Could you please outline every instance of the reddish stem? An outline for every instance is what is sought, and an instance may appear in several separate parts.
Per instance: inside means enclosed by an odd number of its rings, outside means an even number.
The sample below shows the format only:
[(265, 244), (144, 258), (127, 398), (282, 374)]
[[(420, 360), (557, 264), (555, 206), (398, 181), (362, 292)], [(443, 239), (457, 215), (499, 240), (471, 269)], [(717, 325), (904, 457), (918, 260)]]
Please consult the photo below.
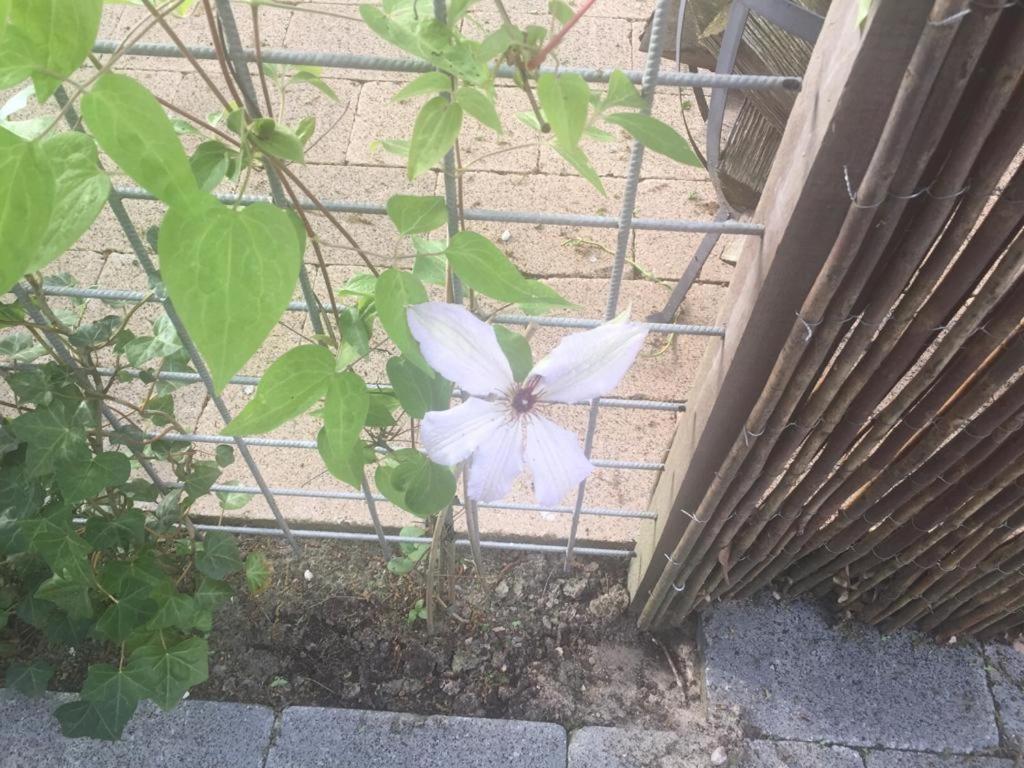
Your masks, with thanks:
[(528, 69), (535, 70), (541, 65), (546, 58), (560, 43), (565, 36), (586, 12), (595, 4), (596, 0), (586, 0), (573, 16), (527, 64)]

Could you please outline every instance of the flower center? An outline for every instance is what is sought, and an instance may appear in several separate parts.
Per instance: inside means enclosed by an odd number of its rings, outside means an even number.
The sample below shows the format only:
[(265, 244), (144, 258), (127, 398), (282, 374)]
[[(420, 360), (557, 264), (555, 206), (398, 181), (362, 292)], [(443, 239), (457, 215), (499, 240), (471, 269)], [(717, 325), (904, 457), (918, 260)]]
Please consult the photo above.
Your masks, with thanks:
[(529, 412), (537, 402), (539, 398), (536, 388), (540, 381), (540, 376), (532, 376), (523, 383), (516, 386), (510, 401), (512, 409), (518, 414), (525, 414)]

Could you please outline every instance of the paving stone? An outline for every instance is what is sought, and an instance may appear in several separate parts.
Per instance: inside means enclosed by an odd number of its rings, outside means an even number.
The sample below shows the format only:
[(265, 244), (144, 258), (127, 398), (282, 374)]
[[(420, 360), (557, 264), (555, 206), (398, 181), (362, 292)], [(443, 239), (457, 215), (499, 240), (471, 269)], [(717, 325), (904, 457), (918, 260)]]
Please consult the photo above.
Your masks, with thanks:
[(984, 756), (942, 755), (884, 750), (886, 751), (870, 751), (866, 753), (865, 762), (866, 768), (1012, 768), (1016, 764), (1011, 760)]
[(1014, 647), (996, 643), (991, 643), (985, 646), (985, 653), (989, 662), (987, 666), (998, 717), (1004, 736), (1019, 747), (1024, 747), (1024, 655)]
[(710, 765), (710, 755), (719, 745), (711, 735), (700, 731), (683, 733), (607, 727), (586, 727), (573, 732), (569, 745), (568, 768), (703, 768)]
[(429, 717), (369, 711), (292, 707), (285, 710), (281, 731), (268, 755), (267, 768), (425, 768), (562, 768), (565, 764), (566, 732), (556, 724), (454, 717)]
[(858, 746), (969, 753), (998, 747), (999, 739), (992, 699), (987, 688), (982, 657), (973, 646), (940, 646), (924, 636), (905, 631), (884, 638), (873, 629), (855, 624), (833, 629), (820, 605), (805, 601), (781, 604), (764, 595), (752, 601), (723, 603), (710, 613), (704, 625), (707, 691), (710, 703), (719, 706), (739, 706), (748, 725), (772, 738), (835, 742)]
[(97, 766), (127, 768), (261, 768), (275, 718), (272, 709), (254, 705), (187, 700), (170, 712), (164, 713), (148, 702), (144, 703), (126, 728), (121, 741), (113, 743), (89, 739), (68, 739), (62, 735), (52, 712), (60, 704), (78, 698), (71, 694), (50, 694), (30, 699), (12, 691), (0, 690), (0, 768), (23, 768), (29, 766), (45, 766), (49, 768), (83, 768)]
[(802, 742), (755, 740), (748, 742), (744, 756), (740, 763), (745, 768), (863, 768), (863, 761), (857, 752), (849, 748), (841, 746), (811, 744)]

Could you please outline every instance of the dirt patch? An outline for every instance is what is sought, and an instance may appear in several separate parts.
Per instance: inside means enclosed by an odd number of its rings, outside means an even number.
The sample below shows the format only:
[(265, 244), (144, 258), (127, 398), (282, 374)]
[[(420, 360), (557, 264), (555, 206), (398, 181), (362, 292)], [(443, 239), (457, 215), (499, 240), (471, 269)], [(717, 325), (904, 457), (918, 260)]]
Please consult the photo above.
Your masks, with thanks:
[[(518, 554), (485, 555), (488, 572), (480, 578), (468, 562), (455, 577), (453, 600), (436, 633), (430, 636), (422, 619), (410, 620), (410, 610), (423, 594), (422, 576), (389, 574), (377, 547), (307, 542), (304, 562), (296, 562), (282, 543), (249, 540), (242, 548), (260, 548), (273, 566), (270, 585), (256, 596), (239, 587), (239, 594), (218, 610), (211, 639), (210, 680), (191, 691), (196, 698), (242, 701), (273, 706), (310, 705), (552, 721), (573, 729), (586, 724), (673, 730), (698, 727), (708, 722), (701, 699), (698, 658), (691, 628), (656, 636), (636, 631), (632, 617), (626, 615), (625, 564), (606, 560), (579, 563), (573, 574), (563, 574), (561, 558)], [(72, 689), (80, 683), (91, 652), (83, 647), (74, 656), (61, 658), (54, 688)], [(732, 731), (727, 717), (710, 723), (714, 731)]]

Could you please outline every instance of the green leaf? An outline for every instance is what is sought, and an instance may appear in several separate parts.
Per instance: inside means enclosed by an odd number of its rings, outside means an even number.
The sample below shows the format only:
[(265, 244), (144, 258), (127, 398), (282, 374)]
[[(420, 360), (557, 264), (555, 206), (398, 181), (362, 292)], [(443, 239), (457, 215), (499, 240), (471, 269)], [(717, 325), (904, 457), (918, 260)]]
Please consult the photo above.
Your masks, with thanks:
[(375, 302), (381, 324), (391, 340), (409, 360), (431, 375), (433, 371), (420, 352), (419, 348), (408, 327), (406, 312), (408, 306), (428, 302), (427, 293), (421, 282), (411, 274), (391, 268), (382, 273), (378, 279), (375, 291)]
[(862, 27), (869, 16), (873, 0), (858, 0), (858, 9), (856, 22), (858, 27)]
[(50, 97), (57, 87), (82, 64), (96, 39), (102, 11), (102, 0), (31, 0), (11, 3), (8, 33), (0, 41), (4, 57), (30, 64), (37, 97), (40, 102)]
[(620, 126), (647, 148), (683, 164), (701, 167), (699, 159), (687, 141), (670, 126), (655, 118), (646, 115), (631, 113), (616, 113), (603, 117), (607, 122)]
[(167, 580), (151, 594), (159, 607), (148, 623), (148, 627), (154, 629), (163, 629), (174, 628), (184, 631), (190, 630), (194, 625), (194, 620), (199, 609), (194, 598), (190, 595), (178, 592), (172, 581)]
[[(124, 726), (130, 721), (136, 709), (138, 702), (145, 694), (133, 680), (122, 670), (116, 670), (108, 664), (92, 664), (89, 668), (81, 693), (82, 702), (90, 704), (92, 708), (78, 708), (75, 715), (85, 720), (77, 720), (83, 726), (92, 728), (92, 732), (76, 734), (102, 738), (119, 739)], [(64, 726), (64, 720), (58, 712), (58, 717)]]
[(55, 201), (56, 185), (51, 166), (40, 146), (27, 142), (0, 127), (0, 243), (4, 244), (0, 256), (0, 293), (6, 292), (27, 272), (47, 234)]
[(222, 510), (229, 511), (234, 511), (245, 507), (253, 498), (252, 494), (240, 492), (220, 491), (215, 492)]
[(499, 325), (493, 325), (498, 342), (510, 364), (516, 381), (523, 381), (533, 366), (532, 350), (526, 337)]
[(90, 738), (111, 741), (120, 740), (124, 728), (134, 713), (134, 707), (127, 707), (128, 702), (116, 701), (95, 702), (80, 700), (63, 704), (53, 712), (61, 726), (61, 731), (64, 736), (71, 738)]
[(156, 601), (152, 599), (153, 586), (148, 580), (126, 577), (116, 595), (117, 602), (110, 605), (97, 620), (94, 631), (99, 636), (115, 643), (125, 642), (135, 630), (148, 622), (157, 612), (159, 607)]
[(482, 90), (469, 86), (463, 86), (456, 91), (455, 100), (468, 114), (484, 125), (490, 128), (499, 134), (503, 133), (502, 125), (493, 101)]
[(44, 600), (53, 603), (73, 618), (92, 618), (94, 614), (94, 608), (89, 584), (78, 579), (70, 578), (55, 574), (40, 585), (34, 594), (37, 599)]
[(194, 592), (193, 597), (200, 608), (204, 610), (213, 610), (232, 596), (232, 588), (224, 582), (210, 579), (204, 577)]
[(375, 293), (377, 277), (369, 273), (359, 273), (350, 278), (337, 293), (342, 296), (373, 297)]
[(219, 141), (205, 141), (198, 146), (189, 161), (192, 172), (200, 189), (205, 192), (212, 192), (227, 175), (231, 160), (235, 157), (235, 153)]
[(359, 309), (354, 307), (347, 307), (339, 312), (338, 318), (341, 334), (341, 342), (337, 356), (334, 362), (334, 371), (343, 371), (356, 362), (369, 354), (371, 330)]
[(614, 70), (609, 79), (607, 94), (601, 104), (601, 110), (613, 108), (629, 108), (642, 109), (647, 106), (640, 93), (630, 79), (621, 70)]
[(44, 267), (75, 244), (93, 223), (107, 200), (111, 187), (109, 178), (98, 166), (98, 155), (94, 141), (83, 133), (72, 132), (44, 139), (39, 147), (53, 168), (55, 183), (55, 194), (53, 210), (48, 228), (41, 244), (26, 271), (36, 271)]
[(164, 710), (173, 708), (191, 686), (204, 682), (208, 676), (208, 647), (205, 640), (198, 638), (189, 638), (171, 645), (162, 637), (136, 649), (131, 655), (125, 673), (150, 698)]
[(131, 471), (130, 460), (124, 455), (117, 452), (106, 452), (92, 455), (86, 461), (70, 462), (62, 465), (57, 477), (57, 481), (65, 501), (76, 502), (89, 499), (99, 494), (106, 488), (121, 485), (129, 479)]
[(312, 86), (328, 97), (331, 101), (338, 102), (339, 98), (336, 92), (315, 72), (310, 68), (301, 68), (291, 77), (289, 82), (293, 82)]
[(239, 436), (266, 433), (302, 414), (326, 393), (328, 380), (334, 373), (334, 359), (330, 351), (318, 345), (301, 345), (290, 350), (277, 359), (267, 370), (260, 382), (253, 398), (221, 433), (226, 435)]
[(146, 517), (142, 511), (133, 509), (120, 512), (113, 518), (105, 518), (93, 517), (87, 521), (84, 534), (85, 540), (97, 549), (105, 549), (110, 550), (118, 548), (139, 547), (144, 543), (146, 535), (145, 528)]
[(196, 567), (199, 572), (213, 579), (219, 580), (242, 569), (243, 564), (236, 540), (231, 534), (218, 531), (210, 531), (204, 536), (201, 549), (196, 552), (194, 558)]
[(139, 184), (168, 205), (186, 207), (194, 203), (199, 193), (199, 187), (181, 143), (164, 111), (155, 98), (144, 86), (127, 76), (107, 73), (103, 75), (81, 101), (81, 112), (86, 125), (104, 151), (130, 176)]
[(392, 395), (379, 391), (370, 393), (368, 411), (366, 421), (366, 427), (383, 427), (392, 426), (397, 423), (392, 413), (400, 407), (398, 399)]
[(89, 423), (89, 414), (86, 408), (56, 400), (47, 407), (23, 414), (9, 424), (9, 429), (20, 440), (29, 445), (25, 465), (31, 476), (39, 476), (53, 472), (57, 466), (89, 461), (91, 454), (85, 440), (85, 431)]
[(590, 89), (581, 76), (574, 74), (556, 75), (552, 73), (545, 73), (540, 76), (537, 83), (537, 94), (545, 116), (552, 129), (558, 144), (571, 149), (578, 146), (586, 124), (590, 101)]
[(452, 387), (451, 383), (439, 376), (429, 376), (420, 368), (404, 357), (390, 357), (386, 366), (388, 376), (397, 398), (407, 413), (414, 418), (422, 418), (427, 411), (445, 409), (448, 405)]
[(548, 286), (538, 281), (525, 278), (508, 259), (506, 255), (486, 237), (474, 232), (463, 231), (456, 234), (451, 239), (446, 253), (453, 270), (470, 287), (499, 301), (550, 306), (572, 306), (569, 302)]
[(412, 240), (413, 247), (416, 253), (412, 274), (423, 283), (443, 286), (446, 280), (447, 260), (444, 254), (448, 244), (443, 241), (429, 240), (413, 235)]
[(34, 660), (28, 663), (16, 662), (11, 663), (7, 670), (5, 677), (6, 686), (17, 690), (23, 694), (32, 697), (41, 695), (46, 689), (48, 683), (54, 672), (54, 668), (43, 660)]
[(387, 214), (398, 230), (400, 235), (408, 235), (429, 232), (443, 226), (447, 220), (447, 214), (444, 198), (437, 196), (394, 195), (388, 199), (386, 206)]
[(250, 592), (257, 594), (265, 589), (269, 585), (270, 575), (270, 567), (264, 555), (259, 552), (252, 552), (245, 558), (245, 576)]
[(293, 133), (277, 125), (272, 118), (259, 118), (252, 123), (249, 132), (250, 140), (255, 147), (267, 155), (289, 161), (300, 163), (304, 163), (304, 150), (302, 141)]
[(575, 12), (572, 6), (564, 0), (549, 0), (548, 7), (549, 12), (559, 23), (563, 25), (573, 18)]
[(184, 489), (187, 495), (193, 499), (197, 499), (207, 494), (220, 476), (221, 468), (215, 461), (195, 461), (190, 472), (182, 478), (184, 482)]
[(452, 85), (450, 77), (441, 72), (431, 71), (420, 75), (406, 85), (396, 93), (392, 100), (396, 102), (402, 102), (417, 96), (428, 94), (445, 93), (450, 92)]
[(347, 371), (335, 375), (329, 382), (323, 411), (324, 427), (318, 436), (318, 447), (328, 469), (335, 477), (357, 488), (361, 487), (362, 468), (365, 463), (365, 451), (359, 436), (365, 424), (369, 407), (369, 395), (364, 381), (355, 373)]
[(297, 125), (295, 130), (295, 134), (304, 148), (305, 148), (315, 133), (316, 129), (316, 121), (315, 116), (310, 115), (301, 119)]
[(284, 210), (259, 202), (238, 212), (211, 199), (207, 205), (182, 208), (171, 207), (160, 228), (159, 247), (161, 273), (171, 298), (209, 367), (217, 391), (221, 390), (259, 348), (286, 309), (291, 298), (301, 265), (302, 245), (289, 215)]
[(89, 581), (92, 577), (92, 570), (87, 557), (92, 547), (80, 537), (71, 526), (69, 515), (60, 512), (45, 516), (21, 520), (18, 528), (24, 537), (28, 550), (39, 554), (55, 574), (59, 574), (67, 578)]
[(231, 445), (217, 445), (215, 449), (215, 459), (218, 466), (223, 469), (232, 464), (235, 460), (234, 449)]
[(95, 322), (82, 325), (68, 337), (68, 342), (77, 347), (96, 347), (101, 346), (109, 342), (120, 328), (122, 323), (122, 318), (116, 315), (108, 315)]
[(450, 469), (433, 463), (422, 454), (412, 449), (401, 449), (390, 454), (379, 464), (375, 474), (375, 481), (382, 494), (398, 506), (420, 517), (429, 517), (447, 506), (454, 496), (456, 488), (455, 478)]
[(463, 117), (462, 107), (439, 96), (428, 101), (421, 109), (414, 123), (412, 136), (410, 140), (408, 163), (408, 179), (413, 179), (435, 166), (453, 146), (459, 134)]
[(556, 143), (552, 145), (555, 150), (580, 173), (582, 177), (592, 184), (601, 194), (606, 196), (606, 192), (600, 178), (589, 162), (583, 150), (577, 146), (569, 148)]

